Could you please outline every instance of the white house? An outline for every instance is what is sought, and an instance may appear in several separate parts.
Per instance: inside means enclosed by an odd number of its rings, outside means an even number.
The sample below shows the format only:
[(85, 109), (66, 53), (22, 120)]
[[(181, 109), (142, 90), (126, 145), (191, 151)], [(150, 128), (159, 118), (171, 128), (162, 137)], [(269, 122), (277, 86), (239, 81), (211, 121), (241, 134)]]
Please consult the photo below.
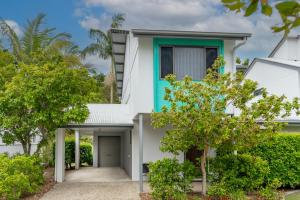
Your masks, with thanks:
[[(279, 95), (285, 95), (290, 101), (295, 97), (300, 97), (300, 36), (296, 36), (292, 37), (283, 38), (277, 45), (271, 53), (267, 58), (258, 58), (254, 59), (247, 70), (245, 75), (247, 79), (251, 79), (258, 82), (260, 88), (266, 88), (269, 93)], [(287, 125), (286, 131), (299, 131), (299, 126), (300, 118), (293, 113), (291, 116), (285, 119), (279, 119), (277, 120), (288, 122), (288, 127)]]
[[(167, 83), (164, 79), (165, 75), (172, 73), (181, 78), (185, 75), (190, 75), (196, 80), (200, 80), (206, 75), (206, 69), (210, 67), (214, 60), (219, 55), (223, 55), (227, 64), (222, 68), (221, 72), (235, 72), (234, 59), (237, 48), (244, 44), (251, 35), (247, 33), (196, 32), (191, 31), (149, 30), (134, 29), (129, 31), (111, 29), (114, 59), (116, 71), (117, 86), (118, 94), (121, 100), (121, 104), (92, 104), (88, 105), (90, 113), (89, 117), (84, 124), (70, 124), (59, 129), (56, 134), (56, 148), (55, 173), (56, 181), (60, 182), (64, 181), (64, 133), (65, 129), (74, 129), (76, 134), (76, 168), (79, 168), (79, 139), (80, 135), (89, 135), (93, 136), (94, 147), (93, 150), (93, 167), (108, 167), (115, 166), (123, 168), (133, 181), (140, 181), (142, 191), (143, 169), (143, 164), (151, 161), (155, 161), (172, 155), (159, 151), (160, 140), (165, 130), (159, 129), (154, 130), (151, 125), (150, 114), (154, 111), (159, 111), (166, 102), (163, 100), (164, 92)], [(192, 152), (184, 156), (183, 154), (178, 157), (182, 162), (185, 159), (194, 160), (193, 155), (197, 152)]]
[[(6, 153), (10, 155), (11, 156), (20, 153), (22, 154), (24, 152), (22, 147), (21, 143), (17, 142), (11, 145), (8, 145), (3, 142), (1, 136), (0, 138), (0, 154), (2, 153)], [(35, 137), (32, 141), (31, 148), (31, 153), (34, 153), (36, 151), (38, 143), (40, 139), (39, 137)]]

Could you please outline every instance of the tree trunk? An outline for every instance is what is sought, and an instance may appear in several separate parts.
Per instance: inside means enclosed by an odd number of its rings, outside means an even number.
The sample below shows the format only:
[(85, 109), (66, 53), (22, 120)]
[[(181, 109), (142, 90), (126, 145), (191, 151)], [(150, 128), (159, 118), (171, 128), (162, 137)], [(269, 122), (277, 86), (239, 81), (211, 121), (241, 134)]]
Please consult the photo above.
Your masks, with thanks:
[(24, 154), (26, 155), (30, 155), (31, 146), (30, 142), (28, 145), (26, 142), (21, 142), (21, 143), (23, 150)]
[(202, 180), (202, 194), (205, 196), (207, 192), (207, 180), (206, 165), (206, 161), (208, 150), (208, 145), (205, 145), (203, 153), (201, 156), (201, 164)]
[(114, 86), (113, 81), (110, 86), (110, 102), (112, 105), (113, 102), (114, 93), (113, 95), (114, 92)]

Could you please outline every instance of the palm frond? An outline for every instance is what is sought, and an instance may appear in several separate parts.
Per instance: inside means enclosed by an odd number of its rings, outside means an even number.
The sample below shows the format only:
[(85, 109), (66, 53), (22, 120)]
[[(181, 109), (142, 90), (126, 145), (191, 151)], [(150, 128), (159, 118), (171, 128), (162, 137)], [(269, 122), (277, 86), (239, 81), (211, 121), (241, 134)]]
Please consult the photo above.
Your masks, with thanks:
[(106, 33), (98, 29), (90, 29), (89, 33), (89, 37), (92, 39), (99, 41), (107, 41), (108, 39)]
[(52, 44), (53, 43), (54, 43), (60, 40), (63, 41), (69, 41), (71, 38), (72, 37), (71, 34), (64, 32), (60, 33), (59, 33), (55, 35), (50, 38), (49, 39), (49, 40), (46, 46), (51, 46)]
[(111, 28), (113, 28), (117, 29), (122, 27), (122, 25), (125, 20), (125, 14), (121, 13), (116, 13), (118, 14), (113, 15), (112, 19)]
[(81, 54), (84, 59), (87, 55), (97, 55), (101, 58), (106, 59), (110, 57), (110, 55), (108, 51), (107, 53), (107, 48), (105, 46), (107, 45), (100, 43), (92, 43), (82, 50)]
[(4, 19), (0, 19), (0, 32), (4, 35), (2, 36), (6, 36), (10, 42), (11, 47), (13, 51), (13, 53), (16, 57), (18, 60), (21, 56), (21, 45), (20, 40), (15, 31), (8, 25)]
[(44, 38), (45, 34), (40, 34), (40, 27), (44, 21), (46, 15), (42, 13), (39, 13), (34, 19), (30, 21), (29, 20), (25, 29), (24, 36), (22, 40), (25, 54), (29, 55), (32, 52), (36, 50), (41, 47), (42, 44), (41, 44)]

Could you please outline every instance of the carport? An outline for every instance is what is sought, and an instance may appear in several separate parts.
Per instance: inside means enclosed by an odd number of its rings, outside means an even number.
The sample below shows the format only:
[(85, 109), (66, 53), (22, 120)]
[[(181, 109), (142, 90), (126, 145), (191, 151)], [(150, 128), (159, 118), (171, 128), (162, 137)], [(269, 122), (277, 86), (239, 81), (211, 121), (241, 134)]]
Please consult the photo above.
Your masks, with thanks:
[[(55, 180), (62, 183), (65, 179), (65, 130), (68, 129), (74, 130), (75, 134), (75, 168), (79, 172), (73, 172), (73, 175), (76, 174), (80, 177), (89, 174), (99, 175), (104, 177), (90, 177), (94, 180), (103, 180), (103, 178), (114, 170), (123, 170), (129, 178), (131, 178), (132, 168), (132, 161), (131, 159), (132, 155), (131, 130), (133, 126), (132, 116), (130, 114), (129, 106), (124, 104), (88, 104), (89, 114), (88, 118), (84, 123), (80, 124), (71, 123), (64, 127), (60, 128), (56, 131), (55, 167)], [(88, 135), (93, 137), (93, 167), (98, 169), (89, 168), (92, 173), (87, 173), (88, 167), (80, 172), (80, 137), (84, 135)], [(105, 170), (110, 168), (112, 168), (105, 174)]]

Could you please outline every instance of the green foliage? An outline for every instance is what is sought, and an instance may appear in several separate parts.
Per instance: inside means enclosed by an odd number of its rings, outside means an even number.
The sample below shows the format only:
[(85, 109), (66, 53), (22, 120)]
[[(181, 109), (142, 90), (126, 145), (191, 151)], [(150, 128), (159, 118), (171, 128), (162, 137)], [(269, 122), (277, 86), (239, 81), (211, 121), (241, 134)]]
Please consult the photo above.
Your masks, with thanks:
[(240, 191), (253, 192), (260, 188), (266, 181), (266, 179), (270, 171), (267, 161), (265, 161), (259, 157), (246, 154), (232, 155), (234, 154), (229, 154), (221, 157), (217, 156), (211, 164), (211, 169), (213, 174), (212, 178), (212, 182), (217, 184), (222, 183), (227, 191)]
[[(203, 151), (201, 158), (201, 167), (203, 183), (203, 190), (204, 194), (206, 190), (206, 172), (205, 168), (207, 155), (209, 148), (217, 148), (226, 141), (234, 142), (234, 147), (237, 148), (244, 146), (254, 146), (262, 140), (266, 140), (273, 136), (275, 132), (280, 130), (284, 125), (284, 123), (276, 122), (275, 119), (289, 116), (292, 111), (298, 112), (299, 108), (298, 98), (289, 103), (285, 96), (270, 95), (264, 88), (259, 100), (254, 94), (258, 87), (256, 82), (249, 80), (245, 80), (241, 74), (232, 74), (228, 73), (222, 74), (218, 73), (221, 66), (225, 64), (223, 58), (219, 57), (215, 62), (212, 69), (209, 69), (207, 74), (201, 82), (195, 82), (191, 78), (186, 76), (183, 81), (177, 81), (174, 75), (167, 76), (166, 79), (169, 83), (170, 87), (165, 88), (165, 99), (169, 104), (162, 107), (162, 112), (152, 114), (152, 125), (156, 128), (169, 127), (161, 141), (161, 150), (177, 154), (187, 151), (192, 148), (196, 148)], [(233, 105), (240, 111), (240, 115), (231, 116), (224, 112), (229, 105)], [(258, 124), (257, 120), (265, 119), (262, 124)]]
[[(75, 163), (75, 139), (73, 138), (66, 138), (65, 141), (65, 163), (67, 168), (72, 168), (72, 163)], [(80, 164), (87, 163), (88, 165), (92, 165), (93, 163), (92, 149), (92, 145), (88, 143), (82, 142), (80, 144)], [(53, 146), (53, 159), (55, 159), (55, 143)]]
[(300, 26), (300, 3), (297, 1), (292, 0), (282, 1), (277, 2), (273, 4), (267, 0), (222, 0), (223, 5), (232, 11), (240, 12), (244, 9), (244, 15), (247, 17), (253, 14), (258, 10), (260, 10), (263, 15), (270, 16), (273, 14), (273, 9), (277, 8), (276, 9), (280, 15), (281, 16), (282, 24), (278, 26), (277, 25), (272, 27), (273, 31), (275, 32), (279, 32), (284, 31), (286, 35), (289, 33), (291, 29), (295, 28)]
[(0, 91), (0, 125), (3, 130), (1, 134), (5, 143), (10, 144), (18, 140), (22, 145), (25, 153), (30, 153), (30, 141), (35, 135), (40, 135), (42, 139), (37, 151), (39, 151), (42, 145), (46, 144), (51, 135), (59, 127), (68, 124), (70, 121), (75, 122), (83, 122), (88, 115), (88, 110), (86, 104), (90, 99), (91, 94), (97, 90), (96, 81), (90, 77), (88, 71), (84, 68), (79, 67), (73, 68), (68, 67), (60, 56), (55, 57), (51, 62), (41, 59), (42, 53), (35, 58), (37, 58), (37, 64), (30, 64), (18, 63), (18, 70), (11, 81), (6, 82), (3, 91)]
[(268, 181), (271, 181), (278, 178), (281, 182), (283, 187), (292, 187), (292, 188), (300, 186), (300, 134), (286, 134), (288, 135), (281, 134), (268, 141), (259, 144), (255, 147), (248, 150), (252, 155), (256, 155), (260, 157), (268, 162), (270, 168), (270, 172), (267, 177)]
[(195, 169), (193, 165), (189, 162), (179, 163), (177, 159), (173, 158), (174, 159), (166, 158), (165, 159), (156, 161), (157, 162), (150, 163), (148, 176), (149, 178), (149, 183), (152, 189), (152, 193), (151, 194), (153, 198), (159, 200), (164, 199), (162, 200), (175, 199), (186, 199), (187, 192), (191, 191), (191, 183), (195, 176)]
[(0, 199), (2, 198), (10, 200), (19, 199), (22, 195), (36, 192), (43, 183), (43, 169), (40, 163), (40, 159), (36, 157), (24, 156), (17, 156), (10, 158), (6, 155), (2, 154), (0, 157)]
[(281, 186), (281, 182), (277, 179), (274, 179), (273, 181), (264, 188), (260, 189), (258, 193), (261, 198), (265, 200), (283, 200), (284, 198), (284, 194), (276, 190), (278, 188)]

